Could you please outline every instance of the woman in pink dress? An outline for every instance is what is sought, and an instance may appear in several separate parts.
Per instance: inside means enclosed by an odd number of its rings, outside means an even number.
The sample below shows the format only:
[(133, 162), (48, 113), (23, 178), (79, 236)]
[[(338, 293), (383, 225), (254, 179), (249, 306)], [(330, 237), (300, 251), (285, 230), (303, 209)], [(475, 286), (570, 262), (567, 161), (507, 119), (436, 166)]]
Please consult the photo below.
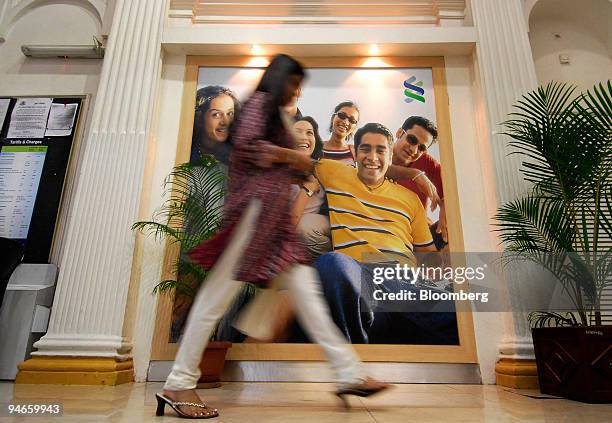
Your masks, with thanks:
[(274, 278), (281, 278), (283, 284), (290, 292), (298, 319), (310, 337), (322, 347), (334, 371), (338, 384), (337, 395), (343, 399), (347, 395), (368, 396), (386, 389), (389, 385), (377, 381), (364, 374), (357, 356), (332, 321), (329, 309), (322, 296), (318, 275), (315, 269), (307, 265), (309, 258), (291, 220), (291, 184), (297, 175), (287, 164), (263, 168), (256, 165), (258, 152), (264, 143), (271, 143), (280, 147), (293, 148), (294, 142), (290, 130), (292, 123), (282, 110), (297, 94), (305, 74), (303, 67), (288, 55), (278, 55), (272, 61), (264, 73), (255, 92), (245, 104), (235, 127), (233, 152), (230, 158), (229, 190), (224, 207), (224, 219), (218, 234), (194, 249), (190, 254), (193, 260), (211, 271), (195, 299), (188, 318), (186, 328), (171, 373), (168, 377), (162, 394), (157, 394), (157, 415), (163, 415), (166, 403), (182, 418), (209, 418), (218, 416), (218, 411), (205, 405), (194, 390), (200, 376), (199, 365), (204, 350), (217, 322), (239, 292), (242, 282), (250, 282), (261, 286)]

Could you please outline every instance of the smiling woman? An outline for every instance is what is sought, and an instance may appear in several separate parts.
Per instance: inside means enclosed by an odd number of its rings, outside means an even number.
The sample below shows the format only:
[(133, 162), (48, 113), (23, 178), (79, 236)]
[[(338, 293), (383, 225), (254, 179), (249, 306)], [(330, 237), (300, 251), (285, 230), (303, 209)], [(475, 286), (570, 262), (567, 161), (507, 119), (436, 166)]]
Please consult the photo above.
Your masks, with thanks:
[(234, 103), (232, 98), (228, 95), (223, 94), (213, 99), (210, 103), (210, 109), (205, 114), (205, 134), (208, 139), (220, 142), (225, 142), (228, 137), (228, 133), (229, 125), (233, 119), (234, 111)]
[[(293, 198), (292, 221), (298, 226), (298, 230), (308, 251), (314, 258), (324, 253), (331, 250), (329, 220), (327, 213), (323, 206), (325, 202), (325, 193), (314, 176), (310, 175), (306, 180), (292, 186), (294, 191)], [(317, 122), (311, 116), (305, 116), (296, 121), (293, 126), (296, 143), (296, 151), (315, 160), (321, 159), (322, 155), (323, 145)]]
[(338, 160), (354, 164), (354, 149), (348, 143), (356, 129), (360, 115), (359, 109), (355, 103), (351, 101), (345, 101), (338, 104), (334, 109), (331, 119), (329, 130), (331, 134), (330, 139), (324, 143), (323, 157), (334, 160)]
[(239, 102), (230, 89), (216, 85), (212, 85), (199, 89), (197, 93), (192, 146), (190, 160), (195, 163), (203, 154), (211, 154), (221, 162), (227, 164), (231, 149), (230, 128), (240, 107)]
[(297, 150), (305, 152), (314, 159), (321, 159), (323, 152), (323, 143), (319, 133), (318, 123), (311, 116), (306, 116), (298, 119), (295, 123), (293, 128), (297, 144)]

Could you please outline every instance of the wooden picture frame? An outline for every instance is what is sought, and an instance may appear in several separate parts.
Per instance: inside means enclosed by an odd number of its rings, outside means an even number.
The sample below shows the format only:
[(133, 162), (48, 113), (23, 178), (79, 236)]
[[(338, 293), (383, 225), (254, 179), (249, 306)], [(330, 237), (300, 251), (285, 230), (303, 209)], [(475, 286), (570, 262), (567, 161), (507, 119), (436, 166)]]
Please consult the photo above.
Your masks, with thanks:
[[(376, 59), (377, 67), (400, 68), (432, 68), (434, 87), (436, 118), (440, 138), (446, 141), (439, 144), (440, 154), (443, 165), (443, 181), (451, 251), (464, 251), (464, 247), (450, 121), (448, 96), (446, 85), (445, 63), (443, 57), (381, 57)], [(457, 319), (460, 345), (392, 345), (378, 344), (354, 345), (362, 360), (368, 362), (419, 362), (442, 363), (478, 363), (472, 315), (470, 311), (457, 312)], [(188, 56), (186, 63), (176, 161), (180, 164), (189, 160), (192, 136), (199, 67), (253, 67), (248, 63), (254, 58), (245, 56)], [(227, 360), (296, 361), (324, 361), (323, 353), (317, 344), (291, 344), (237, 343), (229, 351)], [(173, 295), (159, 295), (157, 305), (155, 333), (167, 336), (154, 336), (151, 360), (174, 360), (178, 344), (168, 342), (172, 315)], [(308, 68), (368, 68), (368, 57), (305, 57), (297, 59)], [(177, 245), (169, 245), (165, 252), (162, 279), (172, 277), (172, 265), (178, 254)]]

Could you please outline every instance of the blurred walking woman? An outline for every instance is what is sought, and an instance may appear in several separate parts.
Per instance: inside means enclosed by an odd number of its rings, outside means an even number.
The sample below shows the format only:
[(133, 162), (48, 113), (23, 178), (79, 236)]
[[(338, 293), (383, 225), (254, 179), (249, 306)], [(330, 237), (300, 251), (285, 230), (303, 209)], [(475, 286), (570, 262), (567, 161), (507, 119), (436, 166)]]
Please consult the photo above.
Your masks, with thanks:
[(351, 101), (346, 101), (338, 104), (335, 108), (331, 118), (329, 130), (331, 134), (330, 139), (324, 143), (323, 150), (323, 157), (327, 159), (337, 160), (346, 162), (350, 164), (355, 164), (354, 158), (355, 153), (352, 145), (347, 143), (352, 137), (357, 127), (360, 112), (356, 104)]
[(365, 376), (354, 350), (348, 345), (331, 319), (329, 309), (323, 299), (317, 272), (314, 268), (307, 266), (308, 256), (291, 221), (291, 182), (295, 175), (288, 165), (263, 168), (257, 166), (258, 151), (267, 143), (287, 148), (294, 148), (295, 142), (291, 135), (292, 120), (281, 111), (296, 93), (306, 73), (298, 62), (286, 55), (279, 55), (274, 58), (264, 73), (255, 92), (244, 105), (236, 125), (229, 172), (229, 193), (226, 199), (224, 221), (218, 234), (194, 249), (190, 254), (192, 259), (204, 267), (212, 269), (194, 301), (180, 347), (171, 372), (166, 381), (163, 394), (157, 394), (158, 405), (157, 414), (163, 416), (165, 405), (169, 405), (179, 416), (189, 418), (209, 418), (218, 416), (217, 410), (204, 405), (194, 390), (200, 374), (199, 363), (214, 326), (239, 292), (242, 281), (262, 285), (278, 276), (291, 294), (298, 318), (312, 340), (321, 345), (334, 370), (338, 384), (337, 396), (353, 395), (366, 396), (382, 391), (388, 386)]

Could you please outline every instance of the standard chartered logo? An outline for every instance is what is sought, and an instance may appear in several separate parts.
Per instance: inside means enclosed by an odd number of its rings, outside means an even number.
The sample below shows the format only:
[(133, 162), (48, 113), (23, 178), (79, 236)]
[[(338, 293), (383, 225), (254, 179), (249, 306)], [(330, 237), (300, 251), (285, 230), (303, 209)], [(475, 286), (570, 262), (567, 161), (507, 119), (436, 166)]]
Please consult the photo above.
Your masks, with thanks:
[(403, 82), (405, 88), (404, 93), (406, 97), (404, 100), (406, 103), (410, 103), (416, 100), (417, 101), (424, 103), (426, 102), (425, 96), (425, 91), (422, 87), (424, 82), (417, 80), (416, 76), (413, 76)]

